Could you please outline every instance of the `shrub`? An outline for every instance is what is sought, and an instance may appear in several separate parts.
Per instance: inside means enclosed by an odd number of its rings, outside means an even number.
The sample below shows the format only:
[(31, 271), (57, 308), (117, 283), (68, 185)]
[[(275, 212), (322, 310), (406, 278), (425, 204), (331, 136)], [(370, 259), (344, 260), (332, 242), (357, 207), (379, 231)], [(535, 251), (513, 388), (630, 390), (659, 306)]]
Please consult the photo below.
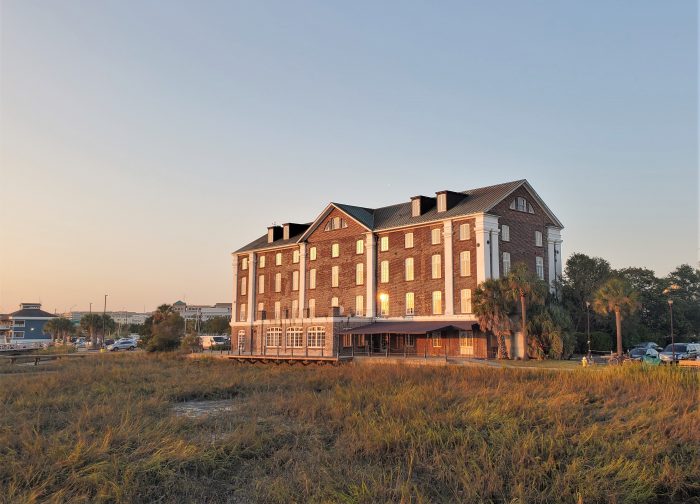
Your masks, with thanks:
[(184, 328), (184, 320), (178, 313), (170, 313), (162, 321), (152, 326), (152, 335), (146, 345), (146, 350), (150, 352), (159, 351), (167, 351), (176, 349), (180, 346), (180, 342)]

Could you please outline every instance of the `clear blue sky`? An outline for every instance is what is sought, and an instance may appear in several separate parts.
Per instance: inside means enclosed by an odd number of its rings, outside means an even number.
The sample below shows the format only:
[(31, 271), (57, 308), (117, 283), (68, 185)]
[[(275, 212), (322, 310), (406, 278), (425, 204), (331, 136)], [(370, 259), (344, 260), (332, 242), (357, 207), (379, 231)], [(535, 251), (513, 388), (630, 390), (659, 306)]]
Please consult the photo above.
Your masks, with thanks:
[(42, 301), (46, 310), (85, 309), (109, 293), (109, 308), (139, 310), (183, 298), (196, 304), (231, 300), (230, 252), (264, 233), (270, 222), (311, 221), (330, 200), (377, 207), (444, 189), (460, 190), (526, 177), (564, 223), (564, 254), (578, 251), (607, 258), (615, 267), (646, 266), (664, 275), (681, 263), (696, 264), (698, 249), (698, 15), (695, 1), (316, 2), (74, 1), (3, 0), (2, 4), (1, 77), (0, 312), (13, 310), (20, 301)]

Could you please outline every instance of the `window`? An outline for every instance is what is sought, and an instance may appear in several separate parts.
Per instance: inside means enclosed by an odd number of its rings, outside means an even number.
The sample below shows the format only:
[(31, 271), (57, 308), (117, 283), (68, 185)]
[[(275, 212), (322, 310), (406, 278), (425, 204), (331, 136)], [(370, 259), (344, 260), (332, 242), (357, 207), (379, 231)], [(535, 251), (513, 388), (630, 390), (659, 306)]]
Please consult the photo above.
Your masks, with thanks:
[(247, 270), (248, 268), (248, 259), (247, 257), (243, 257), (241, 261), (241, 269), (243, 270)]
[(387, 236), (382, 236), (380, 239), (380, 250), (383, 251), (388, 251), (389, 249), (389, 237)]
[(339, 307), (339, 301), (338, 297), (333, 297), (331, 300), (331, 307)]
[(389, 261), (385, 260), (381, 261), (380, 270), (380, 282), (383, 283), (388, 283), (389, 281)]
[(12, 323), (12, 327), (25, 327), (25, 320), (13, 320)]
[(307, 332), (307, 343), (308, 347), (313, 348), (321, 348), (325, 346), (325, 329), (322, 327), (310, 327)]
[(510, 240), (510, 233), (509, 226), (507, 225), (502, 225), (501, 228), (501, 233), (502, 241), (509, 242)]
[(274, 305), (274, 316), (276, 320), (279, 320), (281, 317), (281, 303), (278, 301), (276, 301)]
[(431, 332), (432, 347), (434, 348), (438, 348), (442, 347), (441, 338), (441, 333), (439, 332), (433, 332), (432, 334)]
[(441, 278), (441, 255), (437, 254), (436, 254), (432, 256), (432, 277), (433, 279), (437, 279)]
[(339, 285), (339, 265), (338, 267), (337, 265), (332, 267), (332, 271), (331, 286), (334, 287), (338, 287)]
[(433, 228), (431, 232), (431, 242), (434, 246), (441, 243), (441, 229), (439, 228)]
[(383, 316), (388, 316), (389, 314), (389, 298), (388, 294), (384, 293), (383, 293), (379, 295), (380, 301), (380, 315)]
[(266, 257), (265, 255), (261, 255), (259, 258), (258, 265), (260, 268), (264, 268), (265, 266), (266, 261)]
[(309, 277), (309, 288), (311, 289), (315, 289), (316, 287), (316, 270), (315, 268), (310, 270)]
[(12, 337), (16, 339), (23, 339), (24, 337), (24, 331), (12, 331)]
[(357, 263), (356, 266), (356, 285), (363, 285), (364, 283), (364, 267), (363, 263)]
[(463, 223), (459, 225), (459, 240), (462, 241), (469, 240), (470, 238), (470, 225), (467, 223)]
[(544, 280), (544, 273), (543, 258), (537, 255), (536, 260), (536, 273), (538, 277), (540, 280)]
[(244, 277), (242, 278), (241, 279), (240, 290), (240, 294), (242, 295), (246, 295), (247, 293), (247, 279), (248, 278)]
[(310, 259), (311, 261), (315, 261), (317, 258), (317, 249), (314, 245), (314, 247), (311, 247), (309, 253)]
[(293, 299), (292, 302), (292, 311), (291, 318), (297, 318), (299, 314), (298, 312), (299, 304), (299, 303), (298, 299)]
[(272, 327), (267, 329), (266, 334), (266, 347), (279, 347), (281, 340), (281, 332), (282, 332), (280, 327)]
[(281, 292), (281, 272), (280, 274), (279, 272), (275, 274), (275, 292)]
[(502, 259), (503, 263), (503, 275), (507, 275), (510, 271), (511, 265), (510, 253), (504, 251)]
[(474, 339), (472, 331), (460, 331), (459, 335), (460, 353), (464, 355), (474, 355)]
[(362, 239), (360, 239), (356, 241), (356, 254), (358, 254), (359, 255), (364, 253), (364, 240)]
[(286, 343), (287, 347), (296, 348), (303, 348), (303, 329), (299, 327), (294, 327), (286, 329)]
[(315, 310), (315, 299), (309, 299), (308, 304), (309, 316), (310, 318), (314, 318), (316, 313)]
[(414, 260), (411, 256), (411, 258), (406, 258), (405, 261), (405, 280), (408, 281), (413, 281), (414, 279)]
[(299, 289), (299, 271), (293, 271), (292, 274), (292, 290), (294, 291), (298, 291)]
[(294, 250), (293, 253), (293, 260), (292, 262), (296, 264), (297, 263), (299, 263), (300, 259), (300, 254), (299, 250)]
[(443, 193), (437, 195), (437, 211), (440, 212), (445, 212), (447, 208), (446, 195), (447, 194)]
[(258, 278), (258, 293), (260, 294), (264, 294), (265, 290), (265, 275), (260, 275)]
[(245, 330), (239, 330), (238, 333), (238, 347), (239, 353), (243, 351), (245, 347)]
[(339, 257), (340, 253), (339, 244), (337, 243), (333, 243), (332, 246), (331, 256), (334, 258), (335, 258)]
[(364, 312), (364, 297), (361, 295), (357, 295), (355, 299), (355, 315), (358, 316), (363, 316)]
[(244, 303), (243, 302), (240, 306), (239, 322), (240, 321), (246, 321), (246, 317), (247, 313), (246, 308), (246, 304)]
[(414, 347), (415, 345), (415, 336), (412, 334), (409, 334), (405, 335), (405, 343), (407, 347)]
[(334, 217), (328, 221), (324, 229), (325, 231), (329, 231), (343, 228), (347, 228), (347, 222), (342, 218), (338, 217)]
[(470, 251), (461, 251), (460, 254), (460, 276), (464, 277), (471, 276), (471, 268)]
[(279, 266), (282, 265), (282, 254), (283, 253), (279, 252), (275, 254), (275, 265)]
[(413, 248), (414, 246), (414, 236), (412, 232), (408, 232), (410, 233), (406, 233), (404, 238), (405, 240), (405, 248)]
[(471, 298), (471, 289), (462, 289), (460, 292), (460, 313), (472, 313)]
[(442, 314), (442, 291), (434, 291), (432, 294), (432, 306), (433, 314), (436, 315)]
[(406, 315), (414, 315), (415, 311), (415, 297), (413, 292), (408, 292), (405, 296), (405, 301), (406, 305), (405, 312)]
[(347, 348), (352, 346), (352, 334), (345, 334), (344, 333), (342, 343), (343, 341), (343, 347)]
[(539, 247), (543, 247), (542, 232), (538, 231), (535, 231), (535, 245)]

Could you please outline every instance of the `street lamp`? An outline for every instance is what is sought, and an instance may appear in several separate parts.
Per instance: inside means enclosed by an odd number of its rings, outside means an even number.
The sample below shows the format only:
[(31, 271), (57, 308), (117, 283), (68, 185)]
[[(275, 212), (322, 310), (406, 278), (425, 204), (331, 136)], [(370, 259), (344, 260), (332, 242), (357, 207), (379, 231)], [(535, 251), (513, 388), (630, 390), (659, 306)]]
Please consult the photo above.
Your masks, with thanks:
[(675, 346), (674, 342), (673, 323), (673, 300), (669, 298), (668, 303), (670, 310), (670, 331), (671, 335), (672, 357), (672, 363), (676, 362), (675, 361)]
[(105, 327), (106, 321), (106, 312), (107, 294), (105, 294), (104, 297), (103, 319), (102, 321), (103, 323), (102, 347), (104, 347), (106, 331)]
[(588, 358), (590, 361), (591, 357), (591, 350), (590, 329), (590, 302), (586, 300), (587, 316), (587, 334), (588, 354)]

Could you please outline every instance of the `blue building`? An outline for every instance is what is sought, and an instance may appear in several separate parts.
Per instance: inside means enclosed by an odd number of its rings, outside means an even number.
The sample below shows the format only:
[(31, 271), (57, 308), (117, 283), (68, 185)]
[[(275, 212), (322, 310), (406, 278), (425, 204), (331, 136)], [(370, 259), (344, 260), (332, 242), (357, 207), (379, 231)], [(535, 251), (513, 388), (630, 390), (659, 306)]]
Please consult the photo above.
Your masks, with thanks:
[(48, 320), (57, 316), (42, 310), (41, 309), (41, 303), (20, 303), (20, 310), (14, 312), (4, 317), (5, 339), (7, 343), (12, 342), (47, 342), (51, 340), (51, 336), (44, 332), (44, 326)]

